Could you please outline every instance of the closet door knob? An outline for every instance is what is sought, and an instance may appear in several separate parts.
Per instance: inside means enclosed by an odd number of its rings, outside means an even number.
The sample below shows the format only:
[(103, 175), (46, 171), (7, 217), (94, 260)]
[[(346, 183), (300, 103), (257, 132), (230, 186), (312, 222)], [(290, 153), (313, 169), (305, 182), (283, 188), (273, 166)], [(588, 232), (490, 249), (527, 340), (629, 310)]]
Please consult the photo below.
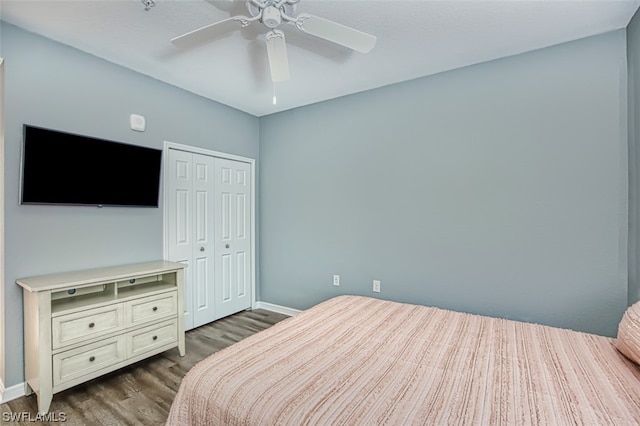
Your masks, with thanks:
[(153, 338), (152, 338), (154, 341), (157, 340), (158, 337), (157, 336), (153, 336)]
[(95, 361), (95, 357), (93, 356), (92, 355), (89, 359), (90, 363), (91, 362)]
[(92, 322), (89, 324), (89, 328), (93, 328), (95, 325), (96, 324)]
[(203, 248), (202, 246), (200, 249), (201, 252), (204, 252), (205, 250), (204, 246)]
[(152, 309), (154, 312), (158, 310), (158, 309), (155, 305)]
[(231, 245), (227, 244), (226, 243), (225, 248), (229, 249), (227, 248), (230, 248), (230, 246)]

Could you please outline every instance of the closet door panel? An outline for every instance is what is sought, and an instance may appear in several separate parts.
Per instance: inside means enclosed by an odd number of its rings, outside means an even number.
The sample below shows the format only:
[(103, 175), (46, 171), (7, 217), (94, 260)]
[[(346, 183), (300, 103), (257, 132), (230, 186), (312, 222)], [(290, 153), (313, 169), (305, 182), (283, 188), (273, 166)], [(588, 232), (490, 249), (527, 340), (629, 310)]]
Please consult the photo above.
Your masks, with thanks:
[(216, 319), (215, 306), (215, 292), (213, 268), (214, 262), (214, 228), (213, 224), (214, 200), (214, 158), (209, 156), (194, 154), (193, 159), (194, 176), (193, 181), (194, 202), (193, 259), (195, 264), (193, 288), (194, 292), (194, 328), (207, 323)]
[(237, 311), (250, 308), (251, 304), (250, 278), (251, 274), (251, 198), (251, 169), (248, 163), (237, 162), (235, 170), (235, 203), (236, 207), (235, 216), (235, 248), (234, 253), (236, 270), (235, 285), (235, 303)]
[(168, 255), (170, 260), (184, 263), (188, 265), (185, 271), (185, 329), (188, 330), (210, 322), (216, 319), (215, 309), (214, 267), (214, 225), (212, 216), (214, 211), (214, 157), (170, 149), (169, 154), (169, 165), (167, 173), (168, 196), (166, 201), (168, 205)]
[(216, 158), (216, 177), (215, 190), (218, 207), (215, 214), (216, 232), (216, 282), (220, 287), (222, 291), (216, 302), (217, 315), (220, 318), (251, 307), (251, 297), (248, 282), (250, 276), (251, 266), (250, 210), (251, 206), (250, 167), (249, 163)]
[(174, 150), (168, 150), (169, 164), (166, 172), (167, 198), (164, 202), (168, 203), (167, 216), (168, 260), (184, 263), (188, 265), (184, 272), (185, 289), (184, 302), (184, 311), (185, 329), (193, 329), (193, 298), (190, 290), (193, 281), (192, 254), (193, 250), (192, 225), (193, 210), (192, 169), (192, 153)]

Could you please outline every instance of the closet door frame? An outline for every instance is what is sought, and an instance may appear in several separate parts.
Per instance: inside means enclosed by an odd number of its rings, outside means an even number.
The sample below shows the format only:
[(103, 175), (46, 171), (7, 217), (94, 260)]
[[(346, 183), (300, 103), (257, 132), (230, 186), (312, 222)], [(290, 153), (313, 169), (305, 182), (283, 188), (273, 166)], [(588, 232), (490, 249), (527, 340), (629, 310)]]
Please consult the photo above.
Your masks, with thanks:
[(251, 247), (250, 251), (251, 257), (250, 267), (251, 305), (251, 309), (256, 309), (256, 234), (255, 230), (256, 226), (256, 186), (255, 159), (235, 155), (181, 144), (168, 141), (164, 141), (162, 164), (163, 168), (163, 189), (162, 193), (163, 197), (163, 256), (166, 260), (169, 252), (168, 245), (169, 226), (168, 215), (169, 204), (164, 201), (168, 199), (168, 188), (165, 182), (165, 174), (169, 168), (169, 157), (168, 152), (170, 149), (236, 161), (247, 163), (250, 165), (250, 170), (251, 174), (250, 181), (251, 198), (250, 221), (250, 231), (251, 235), (250, 240)]

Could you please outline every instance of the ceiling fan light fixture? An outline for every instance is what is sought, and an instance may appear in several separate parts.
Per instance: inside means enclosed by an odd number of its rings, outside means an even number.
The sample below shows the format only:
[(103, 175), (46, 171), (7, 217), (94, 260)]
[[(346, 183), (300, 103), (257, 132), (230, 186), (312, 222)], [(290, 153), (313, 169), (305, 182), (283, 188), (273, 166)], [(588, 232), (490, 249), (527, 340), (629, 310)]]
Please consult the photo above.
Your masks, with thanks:
[(279, 26), (282, 22), (281, 18), (281, 14), (280, 10), (273, 6), (267, 6), (262, 12), (262, 23), (269, 28), (275, 28)]

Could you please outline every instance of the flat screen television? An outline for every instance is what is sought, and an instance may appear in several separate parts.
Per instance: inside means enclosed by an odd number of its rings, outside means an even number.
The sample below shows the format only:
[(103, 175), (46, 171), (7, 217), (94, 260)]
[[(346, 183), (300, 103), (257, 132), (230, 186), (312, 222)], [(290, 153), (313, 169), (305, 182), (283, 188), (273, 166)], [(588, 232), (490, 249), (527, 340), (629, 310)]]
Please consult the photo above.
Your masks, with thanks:
[(22, 154), (21, 204), (87, 205), (95, 206), (158, 207), (161, 172), (161, 150), (127, 144), (37, 127), (24, 124), (24, 142)]

